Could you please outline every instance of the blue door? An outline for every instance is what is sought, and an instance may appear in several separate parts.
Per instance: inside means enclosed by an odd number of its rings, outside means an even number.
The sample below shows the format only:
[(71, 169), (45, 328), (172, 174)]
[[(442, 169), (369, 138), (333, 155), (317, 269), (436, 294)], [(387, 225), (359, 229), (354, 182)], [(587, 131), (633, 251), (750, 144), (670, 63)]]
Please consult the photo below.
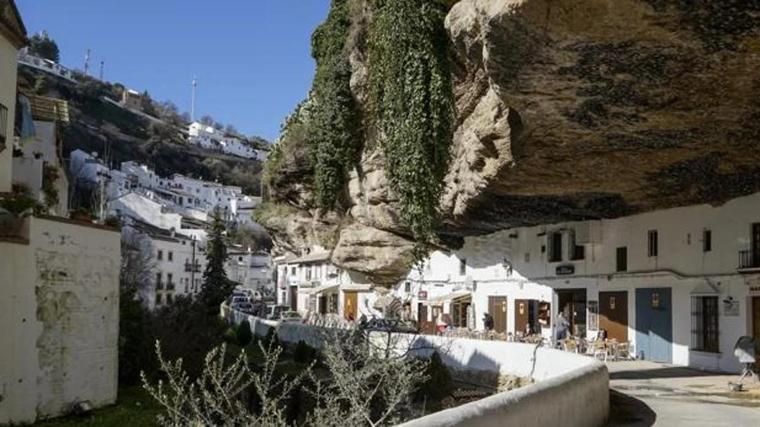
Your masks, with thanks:
[(672, 363), (672, 315), (671, 288), (644, 288), (636, 290), (636, 353), (639, 358), (659, 362)]

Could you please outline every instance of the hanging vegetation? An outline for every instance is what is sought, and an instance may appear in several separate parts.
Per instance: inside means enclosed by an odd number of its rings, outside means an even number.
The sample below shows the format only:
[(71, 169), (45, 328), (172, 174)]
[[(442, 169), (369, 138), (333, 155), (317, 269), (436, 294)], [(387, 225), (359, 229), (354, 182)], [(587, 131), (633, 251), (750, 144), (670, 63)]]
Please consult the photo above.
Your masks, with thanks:
[(439, 202), (448, 165), (454, 106), (448, 51), (448, 40), (444, 27), (446, 7), (443, 3), (426, 0), (375, 0), (374, 20), (370, 29), (369, 52), (371, 95), (371, 106), (375, 122), (382, 134), (387, 171), (392, 189), (400, 199), (401, 217), (418, 244), (415, 256), (418, 261), (427, 255), (427, 244), (432, 240), (439, 218)]
[(317, 28), (312, 38), (312, 54), (316, 61), (317, 67), (312, 93), (313, 107), (310, 118), (311, 151), (314, 167), (315, 200), (320, 208), (332, 209), (344, 189), (350, 168), (361, 147), (360, 118), (350, 87), (351, 69), (345, 46), (351, 21), (349, 15), (348, 0), (333, 0), (330, 12), (325, 22)]

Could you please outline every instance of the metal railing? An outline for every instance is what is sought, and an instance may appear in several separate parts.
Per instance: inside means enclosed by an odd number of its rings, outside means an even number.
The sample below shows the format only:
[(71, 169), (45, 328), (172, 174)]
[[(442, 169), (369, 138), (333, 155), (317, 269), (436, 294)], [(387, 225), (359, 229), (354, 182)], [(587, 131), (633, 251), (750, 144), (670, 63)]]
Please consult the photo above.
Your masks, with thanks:
[(200, 272), (200, 264), (198, 263), (193, 264), (189, 263), (185, 263), (185, 267), (184, 271), (186, 272), (190, 272), (193, 271), (197, 273)]
[(743, 251), (739, 251), (739, 269), (743, 269), (760, 268), (760, 251), (754, 250), (745, 250)]

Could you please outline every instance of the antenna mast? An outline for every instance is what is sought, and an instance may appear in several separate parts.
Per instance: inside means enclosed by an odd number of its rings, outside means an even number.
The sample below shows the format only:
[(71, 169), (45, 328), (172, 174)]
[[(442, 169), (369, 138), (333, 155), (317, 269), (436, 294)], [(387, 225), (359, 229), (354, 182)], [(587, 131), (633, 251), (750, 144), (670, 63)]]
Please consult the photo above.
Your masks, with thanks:
[(103, 81), (104, 75), (104, 62), (102, 59), (100, 62), (99, 79), (99, 80)]
[(85, 55), (84, 70), (84, 74), (88, 76), (90, 58), (91, 50), (88, 48)]
[(192, 87), (191, 108), (191, 122), (194, 122), (195, 116), (196, 90), (197, 84), (197, 79), (195, 76), (192, 81)]

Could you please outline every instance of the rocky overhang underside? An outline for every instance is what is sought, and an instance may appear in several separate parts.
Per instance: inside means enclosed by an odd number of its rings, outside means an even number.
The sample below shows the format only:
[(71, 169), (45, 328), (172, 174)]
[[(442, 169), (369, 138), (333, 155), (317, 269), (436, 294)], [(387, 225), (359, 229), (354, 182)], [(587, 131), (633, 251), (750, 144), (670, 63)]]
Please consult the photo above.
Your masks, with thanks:
[[(657, 209), (704, 203), (716, 204), (760, 189), (760, 0), (688, 1), (672, 0), (461, 0), (452, 4), (444, 23), (450, 40), (456, 110), (456, 122), (444, 192), (441, 200), (442, 224), (438, 230), (441, 246), (454, 246), (465, 236), (483, 234), (511, 227), (585, 219), (611, 218)], [(263, 219), (281, 249), (292, 250), (317, 243), (332, 249), (332, 261), (341, 267), (365, 274), (372, 283), (392, 284), (409, 271), (413, 243), (398, 216), (398, 201), (388, 186), (382, 150), (372, 141), (366, 141), (360, 159), (350, 173), (344, 211), (327, 213), (313, 207), (311, 183), (300, 166), (305, 160), (292, 152), (268, 197), (279, 206)], [(367, 103), (367, 63), (361, 42), (351, 52), (351, 88), (358, 105)], [(372, 17), (356, 11), (351, 25), (361, 27)]]

